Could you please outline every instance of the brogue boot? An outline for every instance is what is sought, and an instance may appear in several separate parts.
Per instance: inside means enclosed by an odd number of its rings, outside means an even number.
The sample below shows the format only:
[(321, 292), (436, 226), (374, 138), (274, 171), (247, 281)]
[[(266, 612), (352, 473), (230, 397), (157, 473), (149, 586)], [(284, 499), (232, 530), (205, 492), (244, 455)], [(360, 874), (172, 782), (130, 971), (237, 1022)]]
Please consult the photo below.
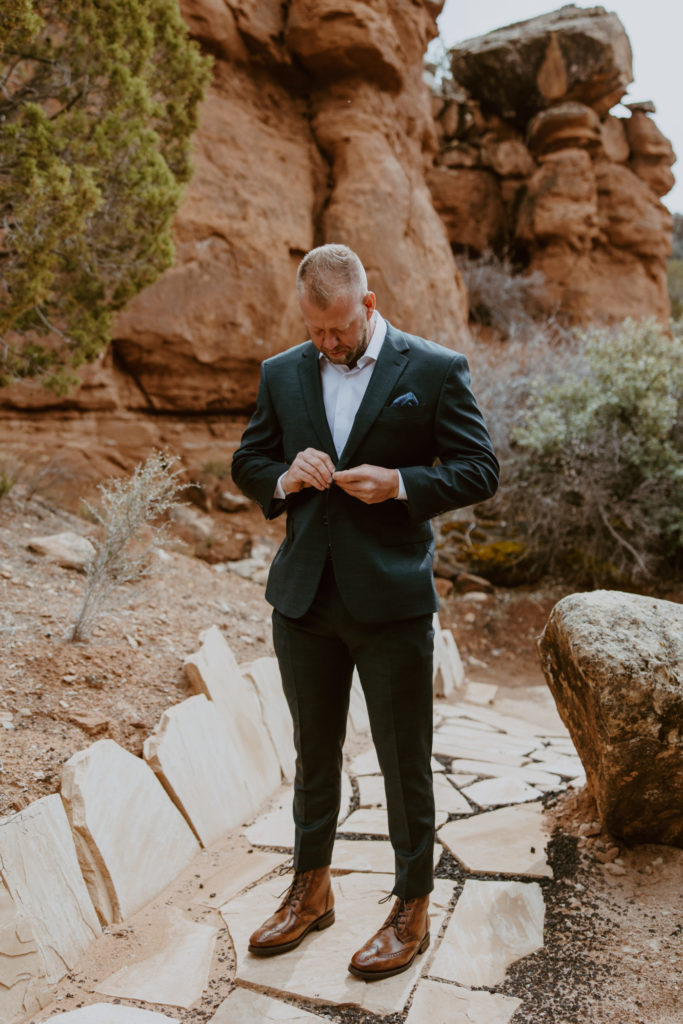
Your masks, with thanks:
[(275, 913), (251, 935), (248, 948), (251, 953), (260, 956), (270, 956), (280, 954), (296, 948), (310, 931), (325, 929), (334, 923), (334, 899), (330, 877), (330, 868), (326, 867), (295, 873), (293, 880), (281, 904)]
[(367, 981), (384, 979), (403, 972), (411, 966), (417, 956), (428, 948), (430, 940), (428, 908), (429, 896), (407, 899), (397, 898), (389, 916), (377, 933), (353, 955), (348, 969), (354, 975)]

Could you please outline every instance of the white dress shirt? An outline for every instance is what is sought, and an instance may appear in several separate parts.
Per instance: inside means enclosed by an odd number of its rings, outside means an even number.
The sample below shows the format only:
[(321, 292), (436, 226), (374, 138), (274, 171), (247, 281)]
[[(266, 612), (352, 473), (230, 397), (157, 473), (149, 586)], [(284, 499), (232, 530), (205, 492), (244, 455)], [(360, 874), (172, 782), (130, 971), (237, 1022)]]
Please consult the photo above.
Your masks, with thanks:
[[(366, 350), (352, 369), (345, 365), (333, 363), (321, 351), (319, 357), (323, 399), (326, 415), (338, 458), (342, 454), (359, 408), (368, 386), (386, 335), (387, 325), (377, 310), (373, 313), (372, 334)], [(397, 470), (399, 478), (398, 500), (406, 500), (407, 496), (401, 474)], [(274, 497), (282, 499), (286, 496), (282, 486), (283, 473), (277, 482)]]

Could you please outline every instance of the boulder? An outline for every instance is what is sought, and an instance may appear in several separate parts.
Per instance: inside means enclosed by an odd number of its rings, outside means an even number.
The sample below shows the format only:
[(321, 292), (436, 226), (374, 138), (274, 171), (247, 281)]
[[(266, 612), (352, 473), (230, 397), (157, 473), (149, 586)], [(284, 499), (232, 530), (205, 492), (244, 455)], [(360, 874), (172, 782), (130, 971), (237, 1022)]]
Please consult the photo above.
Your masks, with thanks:
[(631, 843), (662, 843), (683, 846), (683, 606), (645, 596), (606, 591), (569, 595), (554, 607), (539, 643), (541, 662), (550, 689), (580, 757), (604, 827), (615, 837)]
[(39, 537), (33, 537), (28, 540), (28, 547), (32, 550), (43, 555), (63, 567), (84, 570), (95, 555), (95, 548), (88, 539), (71, 531), (66, 531), (61, 533)]
[(517, 228), (517, 238), (533, 247), (552, 240), (561, 239), (578, 252), (588, 250), (598, 231), (598, 195), (594, 170), (590, 157), (584, 149), (572, 148), (548, 154), (527, 184), (527, 192), (519, 213)]
[(529, 148), (535, 157), (561, 149), (576, 148), (596, 149), (601, 142), (600, 120), (594, 110), (584, 104), (573, 101), (567, 101), (540, 112), (531, 121), (528, 127), (528, 140)]
[(652, 189), (626, 165), (601, 161), (594, 165), (597, 184), (600, 229), (612, 249), (626, 250), (664, 266), (670, 253), (671, 213), (657, 198)]
[(164, 791), (149, 765), (108, 739), (102, 739), (75, 754), (66, 763), (62, 771), (61, 794), (74, 837), (80, 865), (93, 904), (101, 921), (106, 924), (123, 920), (149, 902), (177, 877), (199, 850), (191, 830)]
[(539, 305), (551, 314), (561, 310), (562, 319), (577, 324), (620, 324), (627, 317), (638, 319), (651, 315), (668, 324), (670, 306), (667, 285), (666, 264), (643, 258), (634, 251), (601, 244), (581, 254), (563, 240), (553, 240), (533, 253), (529, 265), (529, 273), (539, 272), (545, 279), (545, 285), (538, 297)]
[(631, 46), (617, 14), (607, 13), (603, 7), (582, 8), (569, 4), (554, 12), (513, 24), (465, 42), (451, 51), (451, 66), (455, 79), (484, 105), (504, 117), (522, 125), (536, 113), (561, 100), (577, 100), (592, 107), (602, 116), (623, 97), (629, 83), (633, 80)]
[(625, 120), (609, 114), (600, 124), (602, 151), (603, 156), (609, 161), (617, 163), (624, 163), (628, 161), (630, 154), (630, 148), (625, 127)]

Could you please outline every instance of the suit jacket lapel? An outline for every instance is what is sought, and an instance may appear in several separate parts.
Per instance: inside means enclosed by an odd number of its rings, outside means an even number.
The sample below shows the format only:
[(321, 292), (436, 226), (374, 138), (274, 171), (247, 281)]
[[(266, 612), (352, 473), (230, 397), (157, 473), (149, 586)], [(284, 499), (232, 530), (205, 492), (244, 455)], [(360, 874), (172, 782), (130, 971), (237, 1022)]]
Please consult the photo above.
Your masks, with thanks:
[(337, 464), (338, 469), (345, 468), (354, 452), (368, 432), (403, 372), (408, 361), (407, 354), (408, 346), (399, 331), (387, 323), (387, 332), (375, 367), (366, 391), (355, 418), (349, 437)]
[(319, 352), (310, 342), (304, 349), (299, 365), (299, 372), (302, 392), (306, 410), (318, 436), (321, 449), (327, 452), (336, 464), (337, 455), (327, 418), (323, 401), (319, 362)]

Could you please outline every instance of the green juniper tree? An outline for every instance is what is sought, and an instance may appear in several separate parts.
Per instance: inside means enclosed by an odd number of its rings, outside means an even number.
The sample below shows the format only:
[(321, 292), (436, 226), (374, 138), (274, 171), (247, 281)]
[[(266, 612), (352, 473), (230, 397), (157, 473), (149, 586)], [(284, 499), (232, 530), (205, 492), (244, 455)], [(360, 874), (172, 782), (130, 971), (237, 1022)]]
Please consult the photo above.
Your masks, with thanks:
[(189, 39), (176, 0), (3, 0), (0, 15), (0, 386), (24, 376), (40, 376), (57, 391), (64, 391), (73, 379), (73, 369), (96, 356), (109, 341), (112, 314), (171, 265), (173, 252), (169, 226), (191, 172), (190, 140), (197, 123), (197, 109), (210, 75), (209, 62)]

